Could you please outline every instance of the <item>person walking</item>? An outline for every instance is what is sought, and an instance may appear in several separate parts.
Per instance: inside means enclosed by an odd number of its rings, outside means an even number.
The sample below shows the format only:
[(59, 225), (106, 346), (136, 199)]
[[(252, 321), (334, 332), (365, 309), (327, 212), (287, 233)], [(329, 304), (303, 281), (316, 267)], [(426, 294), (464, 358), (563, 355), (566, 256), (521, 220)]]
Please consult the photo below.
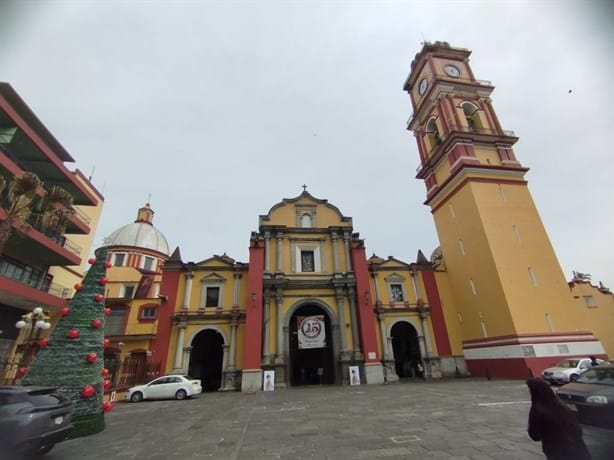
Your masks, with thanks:
[(575, 413), (560, 400), (546, 381), (539, 378), (532, 378), (525, 381), (531, 393), (531, 406), (528, 421), (528, 434), (533, 441), (542, 441), (542, 450), (548, 460), (592, 460), (582, 436), (582, 429)]

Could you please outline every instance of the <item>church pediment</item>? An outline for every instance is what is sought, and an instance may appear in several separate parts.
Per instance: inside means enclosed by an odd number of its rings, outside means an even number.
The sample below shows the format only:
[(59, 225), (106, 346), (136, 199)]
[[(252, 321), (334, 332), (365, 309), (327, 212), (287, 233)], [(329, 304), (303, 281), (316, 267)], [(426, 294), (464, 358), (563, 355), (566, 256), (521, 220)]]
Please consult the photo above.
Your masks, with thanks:
[(269, 226), (293, 228), (317, 228), (340, 227), (347, 227), (351, 229), (352, 225), (352, 219), (343, 215), (337, 207), (331, 204), (325, 199), (318, 199), (305, 190), (298, 196), (294, 198), (285, 198), (280, 202), (273, 206), (266, 215), (259, 215), (259, 225), (262, 230), (262, 226)]

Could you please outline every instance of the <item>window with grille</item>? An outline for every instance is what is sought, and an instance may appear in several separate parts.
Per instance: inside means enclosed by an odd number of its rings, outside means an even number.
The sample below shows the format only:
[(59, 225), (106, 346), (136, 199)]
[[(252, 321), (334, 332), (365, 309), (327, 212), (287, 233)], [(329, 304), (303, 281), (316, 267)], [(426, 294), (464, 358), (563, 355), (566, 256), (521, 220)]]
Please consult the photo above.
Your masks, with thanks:
[(122, 308), (120, 309), (112, 309), (110, 313), (107, 317), (105, 321), (104, 331), (106, 336), (123, 335), (124, 329), (125, 320), (127, 312), (128, 311)]

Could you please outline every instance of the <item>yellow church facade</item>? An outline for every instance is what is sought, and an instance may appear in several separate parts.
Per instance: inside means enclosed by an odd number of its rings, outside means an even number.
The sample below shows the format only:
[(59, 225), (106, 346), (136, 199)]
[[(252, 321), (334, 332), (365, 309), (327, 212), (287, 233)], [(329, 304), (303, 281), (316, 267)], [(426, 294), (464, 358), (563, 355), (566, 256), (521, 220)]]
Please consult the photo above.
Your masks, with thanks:
[(518, 137), (501, 127), (490, 99), (494, 86), (475, 77), (469, 64), (469, 51), (438, 42), (425, 44), (414, 60), (404, 88), (410, 96), (413, 112), (407, 128), (416, 136), (421, 164), (416, 177), (426, 183), (425, 204), (431, 208), (440, 243), (428, 258), (419, 250), (415, 262), (366, 255), (364, 241), (348, 216), (331, 203), (304, 190), (296, 197), (283, 199), (258, 218), (258, 226), (249, 238), (249, 260), (242, 263), (223, 253), (195, 262), (183, 262), (179, 248), (172, 253), (152, 222), (153, 212), (147, 204), (130, 229), (139, 239), (110, 238), (107, 243), (111, 265), (107, 306), (111, 309), (109, 343), (104, 362), (122, 367), (128, 357), (127, 371), (133, 378), (179, 372), (202, 379), (205, 390), (261, 391), (265, 375), (272, 376), (276, 387), (322, 384), (352, 384), (354, 378), (365, 384), (392, 383), (405, 378), (433, 378), (474, 375), (526, 378), (568, 356), (614, 356), (614, 306), (611, 292), (580, 280), (567, 283), (524, 178), (528, 169), (519, 162), (513, 149)]

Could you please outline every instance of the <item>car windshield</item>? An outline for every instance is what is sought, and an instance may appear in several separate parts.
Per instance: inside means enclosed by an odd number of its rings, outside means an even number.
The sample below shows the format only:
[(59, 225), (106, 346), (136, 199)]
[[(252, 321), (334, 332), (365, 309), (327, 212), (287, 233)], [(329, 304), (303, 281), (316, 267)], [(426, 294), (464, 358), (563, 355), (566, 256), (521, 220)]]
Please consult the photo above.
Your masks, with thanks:
[(579, 360), (564, 360), (560, 362), (559, 362), (556, 367), (565, 368), (575, 368), (578, 366)]
[(614, 367), (610, 368), (600, 368), (596, 367), (587, 371), (580, 375), (576, 381), (581, 383), (600, 384), (605, 385), (614, 386)]

